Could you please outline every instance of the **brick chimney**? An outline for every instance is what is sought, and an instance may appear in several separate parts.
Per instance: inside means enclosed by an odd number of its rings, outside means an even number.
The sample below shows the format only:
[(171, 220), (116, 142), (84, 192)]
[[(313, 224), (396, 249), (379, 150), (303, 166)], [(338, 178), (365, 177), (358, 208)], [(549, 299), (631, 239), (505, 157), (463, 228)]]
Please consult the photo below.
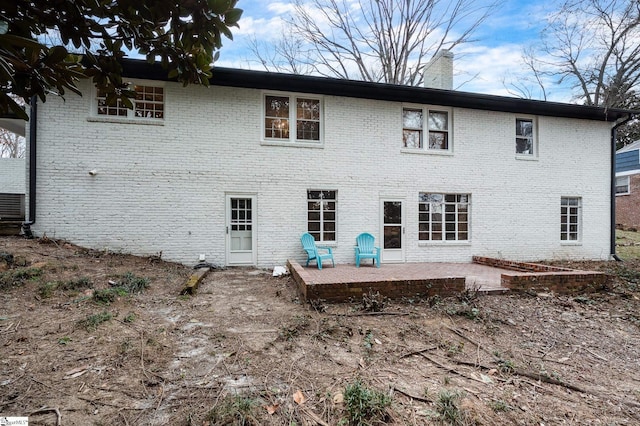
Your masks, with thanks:
[(441, 50), (427, 63), (424, 69), (424, 87), (429, 88), (452, 90), (453, 88), (453, 53), (448, 50)]

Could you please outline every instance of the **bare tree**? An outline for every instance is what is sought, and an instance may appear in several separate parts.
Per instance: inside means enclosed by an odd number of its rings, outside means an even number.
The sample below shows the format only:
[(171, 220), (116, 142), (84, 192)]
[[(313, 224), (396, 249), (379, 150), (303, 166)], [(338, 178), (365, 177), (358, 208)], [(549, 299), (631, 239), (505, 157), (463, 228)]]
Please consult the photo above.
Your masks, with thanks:
[(451, 50), (462, 44), (474, 42), (473, 34), (501, 1), (490, 2), (475, 0), (293, 0), (293, 14), (286, 23), (281, 40), (271, 45), (254, 41), (252, 51), (267, 70), (310, 73), (340, 78), (411, 85), (422, 83), (422, 72), (425, 65), (441, 49)]
[(533, 73), (535, 79), (542, 88), (548, 83), (567, 84), (573, 89), (575, 100), (588, 105), (608, 107), (623, 106), (630, 94), (637, 89), (640, 77), (640, 2), (636, 0), (566, 0), (557, 12), (550, 16), (538, 48), (526, 51), (524, 55), (526, 63)]
[[(4, 128), (0, 127), (0, 158), (25, 158), (26, 142), (25, 138)], [(14, 102), (22, 108), (24, 108), (25, 104), (23, 100), (14, 96), (12, 98)]]
[(25, 154), (25, 138), (9, 131), (5, 129), (0, 128), (0, 158), (24, 158)]

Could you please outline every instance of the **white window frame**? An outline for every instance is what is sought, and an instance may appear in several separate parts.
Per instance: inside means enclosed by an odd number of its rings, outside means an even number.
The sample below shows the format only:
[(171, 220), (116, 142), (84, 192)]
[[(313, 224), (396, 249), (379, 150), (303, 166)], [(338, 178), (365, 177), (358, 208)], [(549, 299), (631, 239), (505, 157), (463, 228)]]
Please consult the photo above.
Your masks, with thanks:
[[(337, 243), (338, 231), (338, 191), (334, 189), (319, 189), (316, 188), (312, 189), (307, 189), (307, 197), (306, 195), (307, 207), (306, 211), (307, 213), (307, 232), (308, 232), (315, 237), (317, 242), (332, 244)], [(311, 220), (309, 217), (310, 213), (319, 211), (317, 210), (310, 210), (309, 205), (311, 202), (320, 202), (319, 230), (311, 230), (309, 226), (310, 222), (319, 222), (316, 220)], [(333, 211), (335, 219), (331, 220), (325, 218), (325, 212), (329, 212), (329, 210), (325, 210), (323, 201), (328, 201), (333, 202), (335, 207)], [(325, 231), (325, 222), (334, 222), (334, 231)], [(333, 232), (334, 236), (334, 240), (328, 240), (324, 238), (325, 232)], [(311, 192), (320, 192), (321, 196), (320, 198), (310, 198), (309, 193)], [(329, 198), (325, 199), (323, 196), (325, 192), (334, 192), (334, 199)], [(317, 233), (320, 238), (316, 238)]]
[[(452, 108), (433, 105), (425, 105), (403, 104), (401, 111), (401, 126), (402, 130), (401, 151), (408, 153), (422, 153), (446, 155), (451, 155), (453, 152), (453, 112)], [(431, 113), (437, 113), (440, 112), (447, 112), (447, 128), (444, 132), (447, 138), (447, 149), (429, 148), (430, 132), (441, 132), (439, 129), (429, 129), (429, 117)], [(422, 128), (404, 127), (404, 110), (422, 110)], [(405, 147), (404, 134), (404, 129), (413, 130), (420, 130), (421, 147), (417, 148)]]
[[(582, 197), (578, 196), (562, 196), (561, 199), (560, 224), (560, 243), (569, 245), (574, 244), (581, 244), (582, 240)], [(575, 217), (575, 222), (576, 229), (572, 230), (570, 227), (572, 223), (571, 219)], [(578, 201), (575, 205), (570, 204), (573, 201)], [(570, 237), (575, 236), (575, 239)]]
[(163, 88), (163, 101), (162, 99), (163, 110), (162, 108), (163, 118), (145, 117), (136, 116), (136, 111), (135, 106), (137, 102), (135, 98), (130, 99), (134, 106), (133, 110), (126, 108), (127, 115), (110, 115), (98, 113), (98, 102), (100, 98), (98, 96), (98, 89), (94, 86), (92, 87), (91, 98), (91, 110), (90, 115), (87, 120), (98, 122), (114, 122), (138, 124), (164, 125), (167, 115), (167, 92), (165, 83), (154, 80), (131, 80), (128, 85), (133, 91), (135, 86), (159, 88)]
[[(538, 158), (538, 121), (536, 116), (519, 115), (514, 118), (514, 148), (515, 154), (517, 159), (530, 160), (534, 160)], [(533, 152), (529, 153), (517, 153), (517, 139), (527, 139), (529, 138), (523, 135), (518, 135), (518, 121), (530, 121), (532, 124), (532, 130), (531, 143)]]
[[(322, 148), (324, 143), (324, 101), (323, 96), (312, 94), (288, 92), (266, 91), (262, 93), (261, 120), (261, 142), (265, 145), (281, 145), (301, 147)], [(289, 125), (289, 138), (267, 137), (266, 132), (266, 106), (267, 96), (284, 97), (289, 97), (289, 113), (287, 118)], [(297, 99), (310, 99), (318, 101), (319, 105), (319, 111), (318, 128), (319, 136), (318, 140), (308, 139), (297, 139), (297, 122), (302, 119), (297, 116)], [(310, 121), (317, 121), (310, 119), (303, 119)]]
[[(630, 184), (631, 182), (630, 175), (624, 175), (620, 176), (616, 176), (615, 189), (615, 195), (618, 196), (630, 195), (631, 191)], [(626, 181), (626, 184), (620, 185), (618, 183), (618, 179), (622, 179)], [(626, 187), (626, 191), (624, 192), (618, 192), (618, 187)]]
[[(450, 244), (471, 243), (471, 212), (472, 198), (470, 193), (452, 193), (430, 192), (419, 192), (418, 199), (418, 240), (419, 244), (431, 243), (444, 244)], [(441, 206), (441, 220), (437, 222), (441, 230), (434, 230), (432, 225), (437, 224), (433, 220), (433, 210), (436, 205)], [(430, 195), (441, 196), (441, 201), (427, 201), (422, 198)], [(454, 214), (454, 221), (447, 221), (447, 214)], [(455, 239), (447, 239), (447, 233), (453, 233)], [(466, 214), (466, 221), (459, 220), (461, 214)], [(454, 230), (447, 230), (447, 224), (453, 224)], [(441, 239), (433, 239), (434, 234), (440, 234)], [(447, 197), (455, 197), (455, 201), (447, 201)], [(425, 232), (429, 238), (425, 239), (420, 238)], [(460, 228), (460, 224), (466, 224), (466, 230)], [(421, 230), (422, 225), (426, 225), (428, 230)], [(467, 234), (465, 239), (460, 238), (460, 234)], [(466, 206), (466, 211), (460, 210), (460, 206)], [(453, 207), (453, 211), (447, 211), (447, 207)], [(466, 201), (462, 201), (462, 197), (466, 197)]]

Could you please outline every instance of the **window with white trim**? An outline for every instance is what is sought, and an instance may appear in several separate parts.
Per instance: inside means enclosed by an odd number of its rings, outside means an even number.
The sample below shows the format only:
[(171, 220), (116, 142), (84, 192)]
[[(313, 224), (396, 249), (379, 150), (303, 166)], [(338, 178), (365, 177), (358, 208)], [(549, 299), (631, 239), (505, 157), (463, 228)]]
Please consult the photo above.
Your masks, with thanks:
[(133, 107), (132, 109), (128, 108), (119, 100), (110, 106), (107, 100), (107, 93), (97, 89), (96, 98), (97, 105), (96, 114), (98, 116), (143, 119), (151, 119), (160, 120), (164, 119), (164, 109), (165, 95), (163, 87), (134, 84), (129, 88), (135, 92), (135, 98), (131, 100)]
[(535, 157), (537, 155), (536, 150), (536, 124), (534, 118), (516, 118), (515, 141), (515, 147), (516, 155), (521, 156)]
[(630, 194), (630, 176), (618, 176), (617, 178), (616, 176), (615, 188), (615, 192), (616, 196), (622, 195), (626, 195)]
[(437, 152), (444, 152), (451, 151), (451, 112), (448, 108), (428, 107), (404, 107), (402, 113), (403, 137), (402, 148)]
[(561, 197), (561, 224), (560, 233), (561, 241), (574, 242), (579, 242), (581, 239), (581, 217), (582, 203), (580, 197)]
[(287, 95), (265, 94), (264, 99), (264, 139), (270, 141), (318, 143), (321, 141), (322, 115), (322, 103), (320, 98), (307, 95)]
[(419, 193), (419, 231), (418, 236), (420, 241), (468, 241), (470, 237), (469, 227), (470, 223), (470, 194)]
[(333, 190), (307, 190), (308, 221), (308, 232), (319, 242), (336, 242), (336, 237), (337, 191)]

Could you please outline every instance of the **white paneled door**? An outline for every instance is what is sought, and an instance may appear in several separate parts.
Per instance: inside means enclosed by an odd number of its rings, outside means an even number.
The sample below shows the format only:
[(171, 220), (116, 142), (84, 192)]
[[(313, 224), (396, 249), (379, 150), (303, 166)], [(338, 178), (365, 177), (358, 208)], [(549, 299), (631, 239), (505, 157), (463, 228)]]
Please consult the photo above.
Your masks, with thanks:
[(238, 196), (232, 194), (226, 196), (226, 213), (227, 211), (226, 238), (227, 265), (250, 265), (256, 263), (256, 220), (255, 222), (256, 197), (244, 195)]

